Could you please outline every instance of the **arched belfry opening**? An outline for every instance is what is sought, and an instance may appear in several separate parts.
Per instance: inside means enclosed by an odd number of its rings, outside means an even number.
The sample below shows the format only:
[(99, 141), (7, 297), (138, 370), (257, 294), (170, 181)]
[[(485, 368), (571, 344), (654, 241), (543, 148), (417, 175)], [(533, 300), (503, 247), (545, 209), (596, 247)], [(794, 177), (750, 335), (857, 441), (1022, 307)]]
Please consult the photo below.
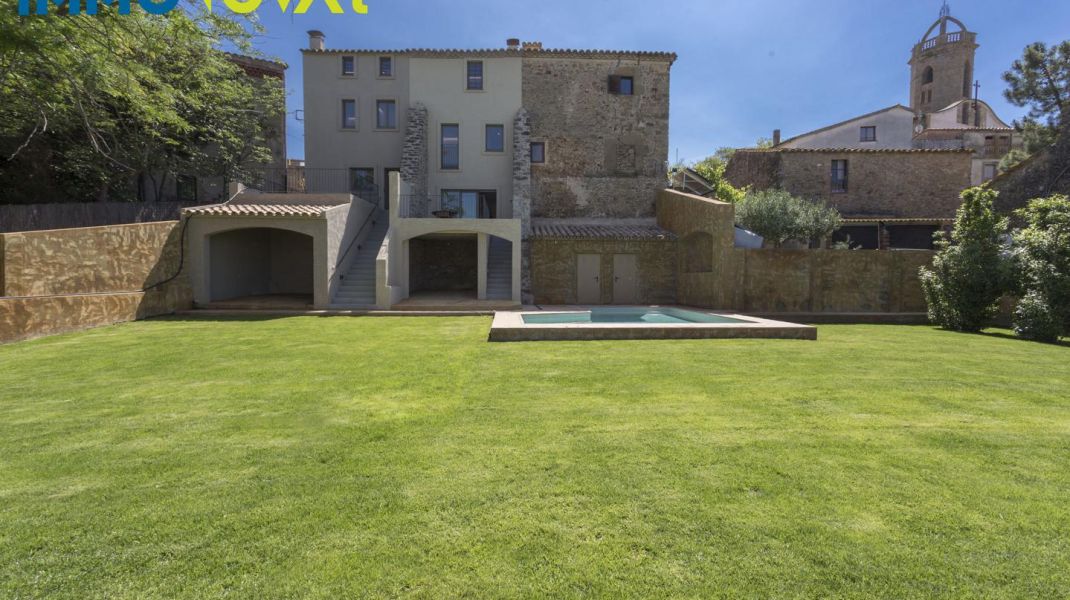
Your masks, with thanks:
[(922, 113), (940, 110), (964, 99), (969, 99), (973, 73), (974, 56), (977, 46), (975, 33), (969, 31), (963, 22), (950, 15), (949, 9), (945, 3), (938, 19), (929, 27), (913, 49), (911, 60), (911, 100), (915, 111)]

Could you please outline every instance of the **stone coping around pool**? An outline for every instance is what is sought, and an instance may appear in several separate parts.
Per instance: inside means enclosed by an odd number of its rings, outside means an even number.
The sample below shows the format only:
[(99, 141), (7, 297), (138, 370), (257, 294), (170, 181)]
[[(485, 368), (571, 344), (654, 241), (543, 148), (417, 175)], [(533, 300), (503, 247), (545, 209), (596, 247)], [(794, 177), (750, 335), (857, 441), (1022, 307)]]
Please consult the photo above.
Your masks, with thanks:
[(746, 323), (576, 323), (542, 324), (525, 323), (522, 317), (526, 314), (584, 312), (598, 307), (569, 306), (565, 307), (540, 306), (538, 310), (508, 311), (499, 311), (495, 313), (489, 336), (490, 342), (531, 341), (631, 340), (650, 339), (735, 339), (744, 338), (817, 340), (817, 327), (778, 321), (740, 314), (683, 307), (655, 306), (613, 307), (618, 308), (677, 308), (740, 320)]

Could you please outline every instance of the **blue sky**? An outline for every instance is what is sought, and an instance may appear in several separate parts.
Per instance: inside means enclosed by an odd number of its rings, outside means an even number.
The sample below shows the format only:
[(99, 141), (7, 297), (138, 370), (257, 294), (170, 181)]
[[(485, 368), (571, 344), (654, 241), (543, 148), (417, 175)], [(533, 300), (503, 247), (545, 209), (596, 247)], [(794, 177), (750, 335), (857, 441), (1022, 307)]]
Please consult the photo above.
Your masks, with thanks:
[[(291, 157), (303, 158), (304, 130), (295, 115), (302, 107), (301, 49), (307, 45), (307, 29), (324, 30), (329, 48), (499, 48), (510, 37), (543, 42), (546, 47), (675, 51), (680, 56), (672, 69), (670, 159), (697, 160), (724, 146), (746, 146), (780, 128), (787, 137), (900, 102), (908, 104), (909, 78), (908, 60), (911, 47), (938, 16), (941, 0), (538, 0), (366, 0), (370, 14), (331, 15), (318, 0), (306, 15), (283, 15), (274, 0), (265, 0), (257, 13), (267, 32), (255, 42), (260, 51), (288, 62), (288, 152)], [(1008, 122), (1025, 112), (1003, 101), (1001, 75), (1029, 42), (1070, 39), (1070, 3), (1065, 0), (961, 0), (951, 3), (952, 13), (980, 36), (975, 76), (982, 82), (981, 95)]]

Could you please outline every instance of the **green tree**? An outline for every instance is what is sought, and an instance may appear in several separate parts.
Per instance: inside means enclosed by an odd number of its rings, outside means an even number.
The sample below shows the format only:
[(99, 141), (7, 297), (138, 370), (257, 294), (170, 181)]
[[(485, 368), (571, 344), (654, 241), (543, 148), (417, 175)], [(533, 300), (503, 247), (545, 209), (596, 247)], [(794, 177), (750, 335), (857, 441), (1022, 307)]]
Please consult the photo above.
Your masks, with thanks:
[(829, 236), (840, 226), (841, 220), (839, 213), (835, 209), (795, 197), (783, 190), (769, 189), (770, 190), (751, 191), (736, 205), (735, 220), (737, 225), (762, 236), (768, 243), (779, 249), (787, 240), (806, 240), (821, 239)]
[(55, 182), (59, 192), (75, 200), (131, 194), (138, 175), (147, 178), (159, 189), (166, 177), (182, 173), (237, 178), (246, 166), (268, 159), (266, 121), (284, 112), (284, 90), (277, 82), (246, 77), (221, 49), (224, 45), (249, 53), (251, 35), (259, 30), (253, 22), (240, 22), (212, 13), (192, 2), (163, 16), (150, 15), (135, 7), (129, 15), (117, 15), (117, 6), (98, 2), (98, 15), (18, 17), (12, 0), (2, 0), (0, 14), (0, 181), (17, 190), (22, 180), (35, 177)]
[(924, 267), (919, 271), (931, 321), (947, 329), (958, 331), (975, 332), (985, 327), (996, 314), (999, 300), (1008, 288), (1008, 264), (1001, 239), (1008, 227), (1008, 219), (998, 216), (993, 207), (997, 192), (984, 188), (976, 187), (962, 192), (963, 203), (958, 210), (950, 241), (943, 239), (938, 242), (940, 249), (935, 258), (931, 269)]
[(1025, 293), (1015, 313), (1015, 331), (1023, 337), (1044, 341), (1055, 341), (1059, 336), (1070, 334), (1070, 200), (1067, 196), (1057, 195), (1047, 198), (1031, 200), (1026, 207), (1016, 212), (1029, 224), (1014, 234), (1015, 260), (1020, 278), (1020, 287)]
[(1056, 131), (1070, 110), (1070, 41), (1065, 41), (1050, 47), (1040, 41), (1026, 47), (1021, 58), (1017, 59), (1002, 77), (1009, 87), (1003, 92), (1008, 101), (1018, 106), (1029, 107), (1029, 114), (1021, 121), (1016, 123), (1026, 136), (1027, 152), (1036, 152), (1037, 147), (1050, 144)]
[(725, 149), (720, 149), (717, 154), (708, 157), (694, 164), (691, 168), (705, 179), (715, 191), (713, 196), (722, 201), (732, 203), (737, 203), (742, 200), (745, 195), (745, 190), (735, 187), (728, 182), (724, 175), (727, 167), (727, 160), (723, 158)]

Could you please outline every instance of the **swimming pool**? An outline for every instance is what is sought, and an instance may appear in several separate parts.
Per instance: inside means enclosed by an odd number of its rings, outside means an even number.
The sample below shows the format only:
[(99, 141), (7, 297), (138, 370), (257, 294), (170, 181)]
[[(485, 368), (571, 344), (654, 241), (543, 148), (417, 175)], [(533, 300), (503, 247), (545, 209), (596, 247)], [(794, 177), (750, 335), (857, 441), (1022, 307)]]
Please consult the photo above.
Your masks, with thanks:
[(678, 308), (644, 307), (597, 307), (586, 311), (570, 312), (524, 313), (522, 317), (524, 324), (563, 324), (586, 323), (644, 323), (667, 324), (692, 323), (744, 323), (748, 321), (716, 314)]
[(522, 341), (578, 340), (689, 339), (720, 338), (775, 338), (816, 340), (818, 331), (811, 326), (776, 321), (743, 315), (669, 306), (616, 306), (570, 307), (543, 307), (539, 310), (511, 311), (496, 311), (488, 340), (498, 342)]

